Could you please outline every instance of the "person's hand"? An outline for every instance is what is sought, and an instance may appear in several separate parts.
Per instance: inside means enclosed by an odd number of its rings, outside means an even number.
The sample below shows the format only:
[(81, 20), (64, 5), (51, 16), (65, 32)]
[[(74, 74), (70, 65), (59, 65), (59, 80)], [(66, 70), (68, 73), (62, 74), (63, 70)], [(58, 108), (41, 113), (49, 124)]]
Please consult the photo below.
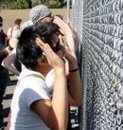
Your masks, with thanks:
[(64, 37), (60, 35), (59, 37), (60, 43), (62, 46), (62, 51), (64, 55), (64, 57), (65, 57), (70, 61), (74, 60), (75, 58), (76, 60), (76, 54), (73, 49), (66, 41), (66, 39), (64, 39)]
[(68, 23), (73, 32), (73, 35), (75, 43), (75, 50), (77, 50), (79, 41), (78, 32), (77, 26), (76, 28), (71, 22), (69, 23)]
[(77, 62), (76, 52), (77, 46), (75, 43), (75, 33), (74, 31), (76, 30), (72, 29), (72, 28), (69, 23), (67, 23), (59, 18), (55, 16), (54, 19), (54, 23), (58, 25), (60, 28), (61, 33), (65, 36), (59, 36), (60, 42), (63, 46), (64, 50), (64, 55), (67, 60), (68, 60), (69, 64), (69, 69), (71, 69), (77, 66), (78, 63)]
[(46, 43), (43, 42), (40, 38), (36, 38), (36, 42), (38, 46), (42, 49), (43, 53), (46, 57), (49, 64), (50, 65), (55, 69), (60, 68), (64, 68), (64, 61), (55, 53), (53, 51), (50, 46)]
[[(77, 66), (77, 57), (75, 52), (71, 49), (71, 47), (64, 41), (64, 38), (62, 36), (59, 36), (60, 42), (62, 44), (63, 47), (62, 47), (62, 51), (64, 53), (64, 57), (66, 60), (65, 61), (67, 61), (67, 62), (64, 62), (68, 64), (65, 65), (65, 69), (67, 73), (69, 72), (68, 68), (71, 69), (74, 68), (75, 66)], [(66, 66), (69, 66), (69, 67), (66, 67)], [(67, 62), (68, 62), (68, 63)]]
[(58, 25), (60, 29), (59, 29), (62, 34), (64, 35), (65, 41), (66, 43), (67, 41), (67, 43), (71, 49), (72, 51), (76, 52), (76, 47), (74, 38), (75, 36), (71, 26), (66, 22), (60, 19), (59, 17), (55, 16), (54, 17), (54, 21), (53, 22)]
[(60, 28), (61, 33), (66, 36), (66, 35), (70, 34), (68, 35), (73, 35), (72, 29), (70, 27), (68, 23), (56, 16), (54, 16), (54, 18), (53, 23), (57, 24)]

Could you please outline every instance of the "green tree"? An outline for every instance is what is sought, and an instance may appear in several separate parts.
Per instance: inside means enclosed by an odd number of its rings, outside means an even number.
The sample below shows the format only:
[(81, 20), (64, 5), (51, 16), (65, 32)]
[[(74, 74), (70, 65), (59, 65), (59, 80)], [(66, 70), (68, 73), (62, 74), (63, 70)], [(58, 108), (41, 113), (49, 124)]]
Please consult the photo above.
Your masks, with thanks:
[(51, 0), (40, 0), (42, 4), (44, 4), (49, 5), (49, 1)]
[(59, 8), (64, 6), (65, 5), (65, 1), (67, 0), (0, 0), (0, 4), (3, 5), (4, 8), (15, 9), (16, 9), (31, 8), (36, 5), (43, 4), (44, 4), (50, 7), (51, 8)]
[(60, 2), (62, 6), (64, 4), (64, 0), (58, 0), (59, 4)]
[(30, 0), (26, 0), (29, 5), (29, 8), (32, 8), (32, 1)]

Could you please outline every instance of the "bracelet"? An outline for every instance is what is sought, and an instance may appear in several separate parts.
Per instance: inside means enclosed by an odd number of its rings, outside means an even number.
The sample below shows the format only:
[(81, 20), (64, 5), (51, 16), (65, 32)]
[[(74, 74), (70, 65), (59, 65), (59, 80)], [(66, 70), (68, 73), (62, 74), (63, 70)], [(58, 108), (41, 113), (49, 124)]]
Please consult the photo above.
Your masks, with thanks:
[(74, 72), (79, 71), (79, 67), (72, 70), (69, 70), (69, 72)]

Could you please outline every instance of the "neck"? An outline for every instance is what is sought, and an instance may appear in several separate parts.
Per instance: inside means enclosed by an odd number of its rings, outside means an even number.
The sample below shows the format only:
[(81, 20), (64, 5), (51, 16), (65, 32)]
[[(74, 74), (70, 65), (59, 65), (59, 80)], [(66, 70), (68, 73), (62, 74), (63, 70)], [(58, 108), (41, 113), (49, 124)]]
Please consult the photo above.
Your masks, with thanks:
[(41, 62), (38, 66), (36, 70), (37, 71), (41, 73), (42, 75), (46, 76), (46, 75), (51, 69), (51, 67), (47, 64), (49, 63), (43, 62), (44, 63)]

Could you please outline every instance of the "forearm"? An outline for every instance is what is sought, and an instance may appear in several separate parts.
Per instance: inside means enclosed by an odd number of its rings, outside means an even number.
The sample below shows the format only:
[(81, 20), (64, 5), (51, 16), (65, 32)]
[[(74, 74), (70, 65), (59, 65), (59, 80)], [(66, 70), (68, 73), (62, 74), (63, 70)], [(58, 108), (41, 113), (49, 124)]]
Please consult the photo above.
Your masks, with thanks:
[(78, 106), (80, 106), (82, 102), (82, 96), (83, 94), (81, 81), (80, 76), (79, 70), (77, 62), (73, 62), (75, 63), (70, 66), (70, 70), (76, 70), (71, 72), (70, 72), (68, 76), (69, 82), (69, 96), (70, 94), (69, 99), (69, 105)]
[(19, 76), (20, 72), (11, 64), (9, 63), (5, 63), (7, 62), (3, 60), (2, 64), (1, 65), (10, 71)]
[(68, 33), (70, 34), (66, 36), (66, 39), (68, 46), (71, 46), (71, 51), (76, 52), (76, 47), (74, 46), (77, 46), (73, 43), (75, 43), (74, 37), (72, 33)]
[(52, 101), (52, 107), (55, 114), (57, 120), (58, 126), (59, 129), (63, 129), (65, 130), (67, 126), (68, 114), (68, 101), (67, 86), (65, 72), (65, 70), (59, 70), (56, 72), (55, 70), (55, 82), (53, 94)]
[(7, 69), (12, 72), (18, 76), (19, 76), (20, 72), (12, 65), (8, 65), (10, 66), (6, 66)]

